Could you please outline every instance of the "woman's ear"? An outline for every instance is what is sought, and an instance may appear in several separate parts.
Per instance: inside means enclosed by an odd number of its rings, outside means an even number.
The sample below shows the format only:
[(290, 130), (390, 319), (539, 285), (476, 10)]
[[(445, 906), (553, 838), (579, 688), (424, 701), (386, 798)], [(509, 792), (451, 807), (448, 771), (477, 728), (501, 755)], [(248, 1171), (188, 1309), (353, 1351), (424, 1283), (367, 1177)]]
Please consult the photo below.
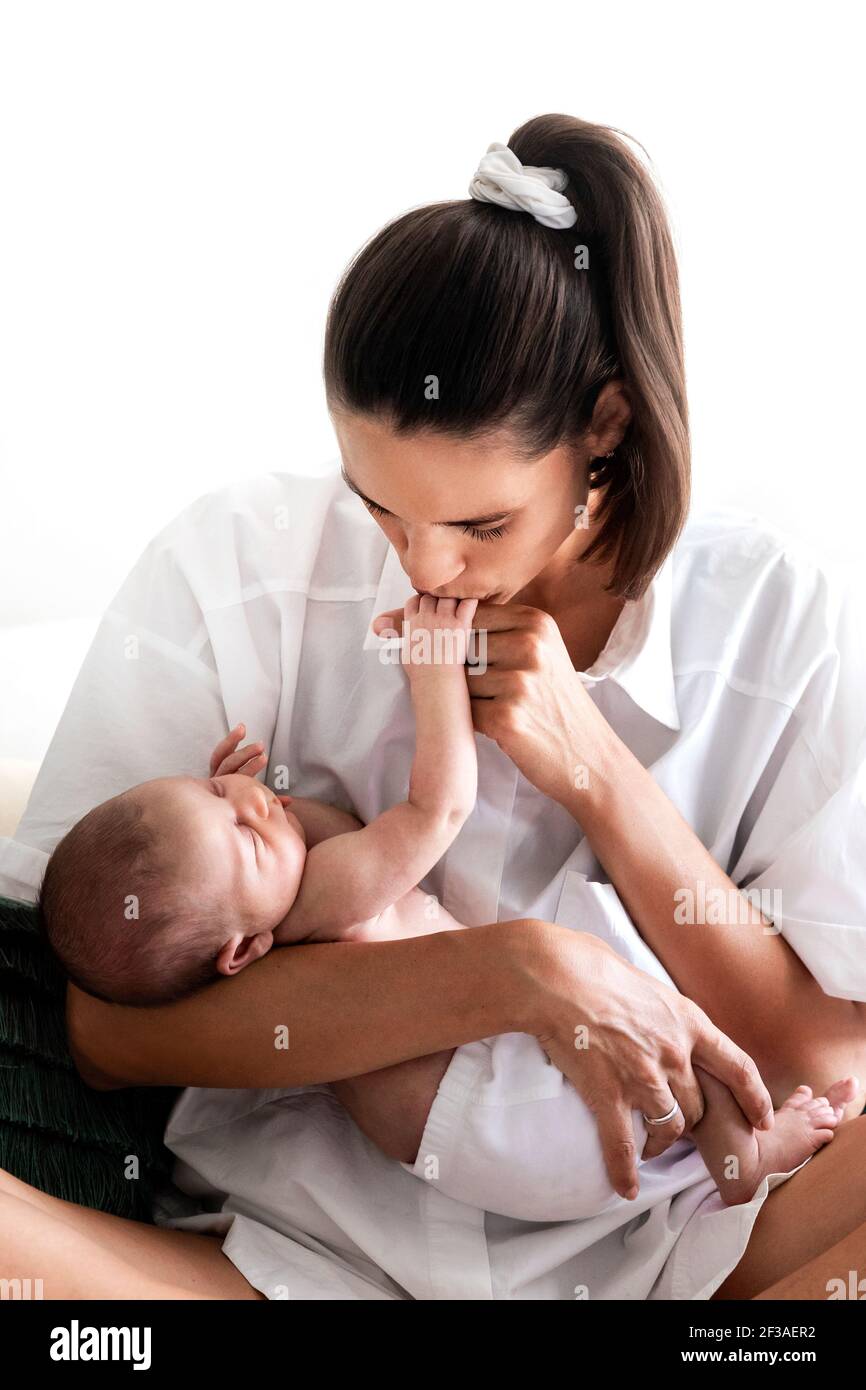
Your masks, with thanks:
[(598, 396), (589, 429), (584, 439), (591, 458), (603, 456), (616, 448), (621, 443), (632, 417), (632, 410), (626, 387), (619, 378), (605, 384)]
[(266, 954), (273, 944), (273, 931), (266, 931), (250, 936), (244, 936), (238, 933), (234, 934), (223, 946), (216, 957), (216, 965), (218, 972), (228, 976), (235, 975), (248, 964)]

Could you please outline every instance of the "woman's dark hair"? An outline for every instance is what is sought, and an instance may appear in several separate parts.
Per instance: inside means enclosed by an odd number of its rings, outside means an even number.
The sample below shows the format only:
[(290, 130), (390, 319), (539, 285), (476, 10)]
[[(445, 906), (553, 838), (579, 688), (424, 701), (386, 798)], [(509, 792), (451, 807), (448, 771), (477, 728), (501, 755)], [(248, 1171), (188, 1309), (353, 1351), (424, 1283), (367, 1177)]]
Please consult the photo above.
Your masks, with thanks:
[[(498, 428), (510, 430), (519, 451), (531, 460), (582, 436), (604, 383), (621, 378), (633, 416), (614, 457), (593, 460), (589, 484), (604, 489), (598, 508), (599, 531), (583, 555), (613, 562), (612, 593), (638, 598), (671, 549), (686, 518), (689, 494), (690, 455), (677, 266), (665, 209), (649, 172), (616, 130), (552, 113), (529, 120), (507, 142), (523, 164), (565, 169), (578, 221), (568, 230), (547, 229), (530, 215), (471, 199), (420, 206), (386, 225), (355, 255), (334, 293), (328, 313), (324, 352), (324, 378), (329, 409), (380, 417), (399, 435), (430, 430), (462, 438), (481, 437)], [(438, 378), (438, 399), (428, 399), (424, 385), (431, 375)], [(588, 249), (588, 268), (576, 268), (576, 246)]]

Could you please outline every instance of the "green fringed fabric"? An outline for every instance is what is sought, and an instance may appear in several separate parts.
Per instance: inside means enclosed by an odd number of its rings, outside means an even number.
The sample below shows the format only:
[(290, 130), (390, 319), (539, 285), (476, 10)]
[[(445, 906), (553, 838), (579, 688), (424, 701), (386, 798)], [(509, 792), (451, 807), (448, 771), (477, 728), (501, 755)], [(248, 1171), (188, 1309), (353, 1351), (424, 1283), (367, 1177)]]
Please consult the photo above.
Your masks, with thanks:
[(162, 1141), (167, 1114), (177, 1093), (174, 1089), (144, 1088), (110, 1092), (91, 1091), (79, 1078), (69, 1053), (65, 1025), (65, 978), (44, 940), (35, 907), (0, 896), (0, 1167), (50, 1195), (111, 1213), (150, 1223), (155, 1189), (169, 1178), (172, 1158)]

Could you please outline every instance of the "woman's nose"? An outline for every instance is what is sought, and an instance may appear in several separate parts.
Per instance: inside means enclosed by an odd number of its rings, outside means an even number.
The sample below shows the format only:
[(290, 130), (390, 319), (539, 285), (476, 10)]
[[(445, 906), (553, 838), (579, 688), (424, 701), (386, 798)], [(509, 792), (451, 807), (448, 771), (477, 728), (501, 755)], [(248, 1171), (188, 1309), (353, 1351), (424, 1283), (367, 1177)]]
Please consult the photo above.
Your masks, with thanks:
[(432, 592), (452, 584), (463, 572), (465, 567), (462, 560), (445, 541), (430, 538), (422, 540), (408, 539), (401, 561), (403, 567), (414, 587), (421, 592)]

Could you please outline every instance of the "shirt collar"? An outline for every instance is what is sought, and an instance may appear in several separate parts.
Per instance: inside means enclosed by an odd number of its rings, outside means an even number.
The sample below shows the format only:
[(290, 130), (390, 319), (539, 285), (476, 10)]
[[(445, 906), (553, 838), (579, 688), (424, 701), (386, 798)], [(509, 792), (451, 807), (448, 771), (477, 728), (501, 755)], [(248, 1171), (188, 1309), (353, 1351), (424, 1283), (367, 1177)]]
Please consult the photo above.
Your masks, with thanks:
[(605, 679), (610, 679), (624, 690), (639, 707), (663, 725), (677, 732), (681, 728), (676, 699), (671, 640), (672, 594), (672, 555), (668, 556), (639, 600), (627, 601), (602, 651), (594, 664), (579, 676), (585, 685), (594, 685)]
[[(589, 687), (609, 678), (624, 690), (637, 705), (658, 722), (673, 730), (680, 730), (674, 683), (671, 642), (672, 562), (670, 554), (639, 600), (627, 601), (599, 657), (588, 671), (579, 673), (581, 680)], [(374, 603), (373, 616), (402, 607), (414, 591), (393, 547), (388, 545)], [(381, 648), (383, 641), (368, 630), (364, 643), (364, 650)]]

